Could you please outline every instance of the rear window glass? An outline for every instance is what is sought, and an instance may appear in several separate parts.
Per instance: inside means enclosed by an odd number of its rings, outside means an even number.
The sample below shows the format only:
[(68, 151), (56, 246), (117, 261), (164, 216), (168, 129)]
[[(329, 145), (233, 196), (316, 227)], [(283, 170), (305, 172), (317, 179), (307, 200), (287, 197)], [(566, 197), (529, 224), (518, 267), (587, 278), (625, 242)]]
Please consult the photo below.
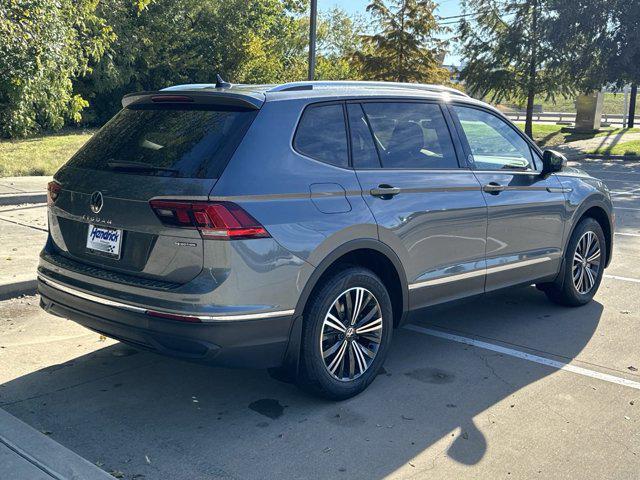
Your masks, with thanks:
[(297, 151), (309, 157), (331, 164), (344, 167), (348, 166), (348, 153), (346, 127), (342, 105), (335, 105), (309, 106), (304, 112), (296, 133), (294, 141), (294, 146)]
[(123, 109), (112, 119), (80, 150), (70, 160), (67, 165), (73, 167), (113, 171), (121, 173), (189, 178), (217, 178), (240, 142), (256, 114), (254, 110), (243, 110), (217, 106), (208, 109), (180, 107), (145, 105)]

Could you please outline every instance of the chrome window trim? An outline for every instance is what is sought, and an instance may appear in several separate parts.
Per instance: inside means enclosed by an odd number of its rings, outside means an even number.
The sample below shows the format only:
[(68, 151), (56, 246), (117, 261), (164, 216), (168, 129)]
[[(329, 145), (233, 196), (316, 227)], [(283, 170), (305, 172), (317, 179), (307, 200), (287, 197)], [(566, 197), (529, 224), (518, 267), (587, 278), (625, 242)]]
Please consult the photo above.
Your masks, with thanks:
[(209, 321), (251, 320), (293, 315), (295, 310), (283, 310), (252, 314), (226, 315), (194, 315), (183, 312), (172, 312), (141, 307), (100, 297), (62, 284), (40, 275), (39, 275), (38, 280), (55, 289), (80, 298), (100, 304), (113, 307), (140, 313), (145, 313), (148, 311), (193, 317), (198, 319), (204, 322)]
[(461, 280), (508, 270), (533, 265), (552, 260), (550, 256), (545, 256), (511, 263), (502, 265), (495, 266), (447, 276), (439, 277), (434, 279), (413, 283), (408, 286), (408, 290), (412, 290), (430, 286), (434, 286)]

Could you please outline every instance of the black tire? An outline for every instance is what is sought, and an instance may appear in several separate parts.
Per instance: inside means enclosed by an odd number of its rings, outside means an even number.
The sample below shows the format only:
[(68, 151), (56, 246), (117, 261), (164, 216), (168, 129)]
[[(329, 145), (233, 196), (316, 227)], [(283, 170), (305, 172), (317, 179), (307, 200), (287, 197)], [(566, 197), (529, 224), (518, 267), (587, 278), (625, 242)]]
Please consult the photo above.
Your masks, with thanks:
[[(539, 285), (550, 300), (561, 305), (574, 307), (584, 305), (591, 301), (598, 289), (602, 279), (607, 258), (606, 239), (599, 223), (594, 218), (586, 217), (579, 222), (572, 234), (565, 252), (563, 262), (563, 270), (560, 277), (555, 282)], [(598, 240), (600, 254), (596, 275), (592, 274), (595, 280), (590, 288), (585, 292), (586, 286), (581, 287), (583, 291), (579, 291), (578, 287), (574, 281), (574, 271), (579, 278), (579, 273), (584, 267), (574, 266), (574, 258), (578, 249), (578, 243), (591, 231)], [(592, 282), (588, 278), (586, 282)]]
[[(305, 308), (302, 336), (300, 367), (298, 382), (301, 387), (315, 395), (334, 400), (343, 400), (359, 394), (374, 380), (386, 357), (392, 336), (393, 324), (392, 304), (387, 290), (382, 282), (371, 270), (353, 266), (336, 272), (326, 277)], [(337, 329), (327, 326), (323, 329), (325, 318), (330, 311), (342, 316), (341, 321), (347, 320), (342, 326), (349, 325), (348, 319), (357, 309), (353, 306), (350, 315), (348, 311), (346, 291), (351, 299), (358, 292), (357, 288), (366, 290), (362, 295), (367, 304), (362, 307), (362, 315), (356, 324), (370, 325), (380, 311), (382, 320), (380, 331), (357, 334), (354, 326), (351, 332), (339, 333)], [(346, 345), (344, 357), (345, 366), (340, 359), (334, 373), (330, 373), (331, 362), (340, 354), (340, 348), (333, 354), (327, 356), (326, 363), (322, 353), (325, 345), (333, 345), (324, 352), (344, 343)], [(361, 373), (358, 360), (358, 355), (369, 363)], [(366, 346), (369, 354), (375, 352), (373, 358), (363, 355), (364, 349), (356, 352), (362, 345)], [(365, 319), (376, 307), (380, 310), (373, 312), (372, 320)], [(379, 344), (371, 341), (370, 336), (379, 339)], [(350, 303), (355, 306), (358, 297)], [(351, 371), (356, 373), (349, 379)], [(368, 296), (373, 296), (377, 304)]]

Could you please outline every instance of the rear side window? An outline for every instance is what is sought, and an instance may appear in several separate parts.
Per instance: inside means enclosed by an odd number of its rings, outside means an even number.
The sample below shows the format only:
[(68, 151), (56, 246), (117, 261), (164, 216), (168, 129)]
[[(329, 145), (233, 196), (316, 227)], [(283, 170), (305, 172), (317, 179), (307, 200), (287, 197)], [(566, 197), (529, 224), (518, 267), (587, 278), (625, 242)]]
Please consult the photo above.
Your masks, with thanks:
[(257, 112), (253, 110), (237, 109), (217, 106), (205, 109), (188, 108), (182, 105), (176, 108), (166, 105), (145, 105), (128, 107), (120, 112), (112, 119), (80, 150), (68, 162), (67, 166), (100, 170), (108, 170), (120, 173), (188, 178), (217, 178), (244, 136)]
[(294, 140), (294, 147), (298, 152), (311, 158), (342, 167), (348, 167), (348, 157), (347, 136), (343, 109), (342, 105), (336, 104), (332, 105), (322, 105), (306, 107), (297, 129)]
[(383, 168), (442, 169), (451, 169), (458, 168), (457, 159), (449, 130), (439, 105), (424, 103), (364, 103), (362, 106), (367, 116), (380, 157)]

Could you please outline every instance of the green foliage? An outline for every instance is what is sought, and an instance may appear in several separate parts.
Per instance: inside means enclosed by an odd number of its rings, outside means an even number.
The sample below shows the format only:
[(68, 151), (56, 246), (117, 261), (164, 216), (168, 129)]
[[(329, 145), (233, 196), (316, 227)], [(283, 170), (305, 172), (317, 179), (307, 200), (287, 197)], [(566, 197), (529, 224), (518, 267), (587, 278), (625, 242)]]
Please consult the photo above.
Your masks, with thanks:
[[(218, 72), (227, 80), (240, 83), (266, 83), (306, 79), (308, 38), (308, 0), (0, 0), (0, 135), (7, 137), (28, 136), (43, 130), (57, 130), (65, 125), (80, 122), (96, 125), (102, 124), (119, 110), (122, 96), (133, 91), (160, 89), (169, 85), (183, 83), (211, 83)], [(349, 17), (342, 9), (336, 8), (320, 14), (318, 24), (317, 79), (358, 78), (359, 72), (350, 58), (362, 46), (359, 39), (365, 28), (361, 19)]]
[(465, 10), (477, 13), (470, 22), (465, 18), (460, 24), (459, 33), (462, 44), (462, 55), (467, 62), (461, 73), (461, 77), (466, 83), (467, 90), (475, 96), (485, 97), (494, 102), (509, 101), (519, 103), (527, 99), (530, 94), (553, 98), (556, 94), (567, 95), (573, 93), (574, 85), (559, 82), (556, 73), (550, 66), (558, 51), (548, 42), (548, 32), (550, 11), (546, 0), (527, 0), (516, 2), (509, 0), (466, 0), (463, 5)]
[(445, 29), (439, 26), (434, 14), (436, 4), (431, 0), (373, 0), (366, 9), (374, 17), (374, 26), (380, 30), (375, 34), (362, 36), (363, 48), (354, 52), (353, 58), (359, 66), (363, 77), (369, 79), (408, 82), (442, 83), (447, 81), (449, 77), (448, 71), (440, 66), (440, 58), (444, 57), (445, 43), (435, 37)]
[(23, 136), (45, 129), (56, 129), (62, 127), (65, 121), (76, 122), (80, 119), (80, 112), (86, 105), (84, 99), (73, 92), (73, 79), (90, 72), (90, 61), (97, 61), (113, 38), (111, 28), (96, 14), (97, 0), (1, 0), (0, 7), (0, 136), (9, 137)]

